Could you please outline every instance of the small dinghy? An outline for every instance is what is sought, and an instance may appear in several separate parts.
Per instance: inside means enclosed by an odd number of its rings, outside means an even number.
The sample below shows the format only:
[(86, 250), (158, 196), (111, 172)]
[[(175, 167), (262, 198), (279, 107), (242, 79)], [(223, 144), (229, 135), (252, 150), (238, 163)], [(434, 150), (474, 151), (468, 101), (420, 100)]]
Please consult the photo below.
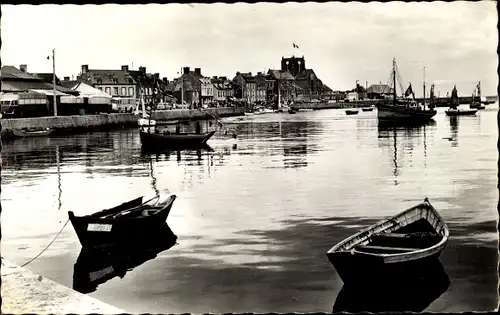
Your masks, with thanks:
[(354, 115), (358, 114), (359, 110), (349, 109), (345, 111), (347, 115)]
[(418, 275), (417, 268), (424, 267), (429, 262), (435, 261), (447, 244), (449, 233), (448, 227), (442, 218), (426, 198), (423, 202), (392, 217), (381, 221), (351, 236), (337, 244), (327, 252), (328, 258), (345, 284), (362, 281), (384, 281), (391, 277), (395, 277), (409, 268), (414, 268), (414, 274)]
[(52, 129), (48, 128), (35, 128), (31, 129), (27, 128), (22, 128), (24, 129), (13, 129), (12, 132), (14, 136), (19, 137), (38, 137), (49, 136), (53, 131)]
[(366, 112), (373, 111), (374, 107), (365, 107), (367, 108), (362, 108), (362, 111)]
[(474, 115), (476, 114), (478, 110), (476, 109), (467, 109), (450, 108), (449, 110), (448, 108), (445, 112), (447, 116), (467, 116)]
[(109, 209), (103, 210), (93, 214), (84, 216), (75, 216), (72, 210), (68, 212), (70, 220), (83, 248), (102, 248), (129, 241), (133, 241), (144, 236), (155, 232), (164, 225), (176, 198), (174, 194), (162, 201), (157, 196), (143, 203), (143, 197), (136, 198), (120, 205)]

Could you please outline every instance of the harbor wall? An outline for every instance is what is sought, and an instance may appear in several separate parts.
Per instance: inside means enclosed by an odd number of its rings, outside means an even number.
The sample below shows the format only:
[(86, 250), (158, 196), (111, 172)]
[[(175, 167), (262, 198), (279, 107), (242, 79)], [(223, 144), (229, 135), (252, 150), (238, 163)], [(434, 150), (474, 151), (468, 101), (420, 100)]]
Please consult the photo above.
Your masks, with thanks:
[[(346, 102), (340, 101), (342, 102), (318, 102), (314, 103), (310, 102), (297, 102), (292, 106), (298, 110), (305, 109), (314, 109), (312, 110), (331, 109), (348, 108), (357, 107), (365, 107), (373, 105), (379, 100), (365, 99), (367, 100), (361, 100)], [(449, 98), (435, 98), (435, 103), (436, 107), (449, 107)], [(468, 104), (472, 102), (472, 96), (467, 96), (463, 97), (459, 97), (460, 104)], [(416, 101), (421, 102), (423, 101), (423, 98), (416, 98)]]
[(2, 258), (1, 275), (1, 300), (2, 298), (1, 311), (2, 314), (121, 314), (126, 313), (125, 311), (100, 301), (92, 297), (80, 293), (74, 290), (43, 277), (25, 268), (20, 267)]
[[(133, 127), (137, 126), (137, 117), (132, 113), (110, 113), (112, 114), (89, 115), (60, 116), (21, 118), (1, 119), (2, 131), (2, 136), (7, 138), (13, 135), (11, 130), (27, 128), (53, 128), (55, 133), (82, 130), (89, 130), (105, 128)], [(232, 107), (228, 108), (218, 108), (199, 110), (179, 109), (155, 111), (151, 118), (160, 121), (178, 120), (189, 119), (197, 120), (202, 119), (213, 119), (214, 115), (218, 117), (222, 117), (239, 116), (244, 115), (244, 108), (240, 107)]]

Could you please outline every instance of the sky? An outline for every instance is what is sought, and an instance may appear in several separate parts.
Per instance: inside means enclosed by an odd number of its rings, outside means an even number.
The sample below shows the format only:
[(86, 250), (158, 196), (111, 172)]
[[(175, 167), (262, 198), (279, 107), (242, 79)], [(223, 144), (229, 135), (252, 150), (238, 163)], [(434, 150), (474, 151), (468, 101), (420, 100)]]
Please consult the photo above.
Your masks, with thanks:
[(160, 73), (160, 77), (175, 78), (182, 66), (200, 67), (204, 76), (226, 76), (233, 78), (237, 71), (255, 73), (279, 68), (282, 56), (304, 56), (307, 68), (313, 69), (319, 78), (333, 90), (346, 90), (354, 88), (357, 79), (362, 86), (388, 82), (392, 66), (392, 61), (395, 57), (405, 89), (410, 81), (417, 96), (421, 96), (425, 70), (427, 86), (434, 82), (436, 94), (443, 96), (456, 85), (460, 95), (471, 95), (478, 81), (481, 81), (482, 95), (496, 95), (498, 82), (497, 65), (497, 11), (495, 1), (466, 2), (460, 1), (451, 3), (439, 2), (415, 3), (393, 2), (304, 3), (212, 4), (83, 5), (2, 5), (1, 33), (2, 39), (1, 56), (3, 65), (27, 64), (29, 73), (52, 72), (52, 61), (46, 58), (56, 48), (56, 74), (60, 77), (78, 75), (83, 64), (88, 64), (90, 69), (120, 69), (123, 64), (135, 70), (144, 65), (149, 73)]

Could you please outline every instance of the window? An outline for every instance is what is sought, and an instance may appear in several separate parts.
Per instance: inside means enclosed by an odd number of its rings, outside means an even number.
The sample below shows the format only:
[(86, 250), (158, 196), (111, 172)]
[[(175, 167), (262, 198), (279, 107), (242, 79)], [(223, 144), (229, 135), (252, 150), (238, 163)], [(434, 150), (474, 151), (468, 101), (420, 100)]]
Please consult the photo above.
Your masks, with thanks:
[(105, 87), (105, 93), (110, 94), (111, 94), (111, 88), (109, 87)]
[(134, 88), (133, 87), (129, 87), (128, 89), (129, 91), (128, 95), (129, 93), (129, 96), (134, 96)]
[(98, 88), (101, 92), (102, 91), (102, 87), (97, 87), (97, 90)]
[(121, 90), (121, 95), (126, 96), (127, 96), (127, 91), (126, 87), (122, 87)]
[(118, 95), (118, 87), (113, 87), (113, 95)]

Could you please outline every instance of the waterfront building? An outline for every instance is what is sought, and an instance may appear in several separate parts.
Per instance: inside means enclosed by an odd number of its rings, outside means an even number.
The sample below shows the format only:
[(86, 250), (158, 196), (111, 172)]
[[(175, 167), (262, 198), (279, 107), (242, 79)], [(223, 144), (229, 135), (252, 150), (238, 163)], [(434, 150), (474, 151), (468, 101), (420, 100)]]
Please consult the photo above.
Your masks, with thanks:
[(313, 69), (307, 69), (305, 60), (304, 56), (298, 57), (293, 56), (288, 58), (282, 57), (281, 64), (281, 71), (288, 71), (294, 78), (294, 84), (298, 86), (301, 89), (297, 89), (297, 95), (302, 95), (302, 98), (319, 98), (324, 95), (328, 95), (332, 93), (332, 90), (319, 79)]
[(219, 76), (214, 76), (211, 80), (211, 82), (213, 86), (213, 100), (219, 103), (223, 103), (232, 98), (233, 96), (233, 89), (232, 82), (225, 77), (226, 76), (217, 77)]
[(262, 103), (266, 103), (267, 97), (267, 81), (266, 77), (262, 72), (258, 72), (256, 76), (255, 75), (256, 85), (256, 101)]
[(234, 90), (234, 97), (238, 99), (242, 99), (246, 101), (251, 104), (256, 102), (257, 98), (256, 99), (257, 93), (257, 83), (255, 78), (251, 72), (245, 73), (237, 72), (235, 76), (232, 81)]
[[(138, 90), (138, 85), (130, 73), (128, 73), (128, 67), (123, 67), (119, 70), (112, 70), (90, 69), (88, 65), (82, 65), (81, 73), (77, 76), (77, 80), (88, 84), (114, 97), (130, 98), (135, 104), (135, 101), (139, 99)], [(145, 74), (145, 68), (143, 70)]]
[(278, 105), (278, 95), (280, 95), (282, 102), (286, 103), (290, 101), (295, 101), (296, 97), (300, 92), (300, 88), (295, 83), (295, 79), (291, 73), (287, 70), (277, 70), (269, 69), (267, 76), (268, 81), (273, 83), (272, 90), (272, 94), (271, 98), (276, 108)]
[(213, 86), (211, 82), (210, 78), (206, 77), (201, 74), (201, 68), (195, 68), (193, 72), (190, 72), (190, 75), (199, 80), (200, 84), (199, 85), (200, 101), (200, 105), (203, 106), (208, 106), (213, 100)]
[(366, 90), (367, 97), (370, 99), (382, 99), (389, 96), (393, 96), (392, 95), (394, 91), (389, 85), (385, 84), (374, 84), (369, 87)]
[(183, 71), (178, 81), (181, 83), (179, 88), (183, 86), (190, 90), (185, 92), (185, 98), (184, 100), (188, 99), (191, 104), (196, 107), (207, 105), (212, 102), (213, 98), (213, 86), (209, 78), (205, 77), (201, 73), (201, 68), (194, 68), (194, 71), (190, 71), (190, 67), (183, 67)]

